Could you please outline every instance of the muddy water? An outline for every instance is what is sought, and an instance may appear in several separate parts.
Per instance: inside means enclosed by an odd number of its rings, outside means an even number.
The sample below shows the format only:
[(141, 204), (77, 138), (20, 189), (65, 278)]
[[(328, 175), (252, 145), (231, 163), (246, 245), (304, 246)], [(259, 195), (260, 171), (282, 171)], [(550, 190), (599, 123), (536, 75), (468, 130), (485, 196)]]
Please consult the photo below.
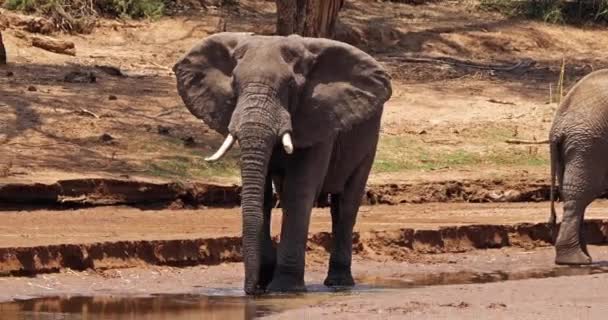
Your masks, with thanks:
[(310, 293), (294, 295), (276, 295), (259, 298), (246, 297), (238, 290), (211, 290), (194, 295), (161, 295), (146, 297), (61, 297), (43, 298), (0, 304), (0, 319), (37, 319), (41, 320), (70, 319), (143, 319), (149, 320), (172, 319), (178, 320), (195, 319), (209, 319), (228, 320), (253, 319), (292, 309), (318, 304), (325, 300), (335, 296), (342, 296), (368, 291), (363, 287), (349, 293), (345, 292), (312, 289)]
[(366, 278), (358, 279), (359, 284), (353, 290), (331, 290), (319, 285), (309, 286), (309, 292), (305, 294), (291, 295), (273, 295), (255, 298), (244, 296), (241, 290), (237, 288), (206, 289), (202, 287), (196, 294), (184, 295), (158, 295), (145, 297), (113, 296), (87, 297), (59, 297), (32, 299), (0, 304), (0, 319), (67, 319), (147, 319), (151, 320), (164, 319), (253, 319), (285, 311), (319, 304), (328, 299), (342, 298), (346, 299), (355, 295), (372, 294), (379, 292), (393, 292), (398, 295), (400, 291), (415, 287), (460, 284), (485, 283), (524, 279), (590, 275), (608, 272), (608, 262), (604, 262), (586, 267), (558, 267), (550, 269), (529, 270), (517, 272), (492, 272), (488, 273), (462, 272), (401, 275), (397, 278)]

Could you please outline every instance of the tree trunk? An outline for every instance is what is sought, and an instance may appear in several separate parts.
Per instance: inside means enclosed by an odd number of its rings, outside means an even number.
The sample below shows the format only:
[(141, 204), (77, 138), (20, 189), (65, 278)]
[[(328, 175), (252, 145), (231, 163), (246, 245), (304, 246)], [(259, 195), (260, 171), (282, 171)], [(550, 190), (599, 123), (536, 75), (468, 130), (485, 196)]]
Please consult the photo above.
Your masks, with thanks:
[(329, 38), (333, 37), (335, 25), (339, 11), (343, 6), (345, 0), (276, 0), (277, 12), (277, 34), (282, 35), (297, 34), (309, 37), (320, 37)]
[(1, 32), (0, 33), (0, 65), (2, 65), (6, 64), (6, 53), (5, 49)]

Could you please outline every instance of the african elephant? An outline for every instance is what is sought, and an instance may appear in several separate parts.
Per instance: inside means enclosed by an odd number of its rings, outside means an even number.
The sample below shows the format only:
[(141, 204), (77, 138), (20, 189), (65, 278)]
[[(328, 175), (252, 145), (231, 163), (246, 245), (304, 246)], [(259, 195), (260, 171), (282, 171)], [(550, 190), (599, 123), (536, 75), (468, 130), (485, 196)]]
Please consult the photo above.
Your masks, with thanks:
[[(209, 127), (226, 136), (224, 143), (208, 161), (219, 160), (237, 139), (240, 147), (242, 190), (241, 198), (243, 258), (245, 267), (244, 289), (248, 295), (265, 292), (305, 291), (304, 276), (306, 245), (311, 211), (315, 201), (322, 194), (330, 194), (333, 243), (326, 286), (352, 286), (354, 282), (351, 274), (352, 232), (367, 180), (375, 155), (383, 106), (392, 94), (390, 78), (380, 64), (367, 54), (354, 47), (337, 41), (290, 36), (261, 36), (248, 33), (219, 33), (206, 38), (174, 65), (178, 91), (186, 106), (193, 115), (202, 119)], [(284, 211), (279, 247), (273, 248), (270, 232), (272, 181), (275, 185)]]
[(550, 223), (555, 231), (556, 215), (553, 197), (556, 179), (559, 185), (559, 193), (564, 205), (563, 217), (555, 243), (556, 255), (555, 264), (590, 264), (592, 260), (587, 250), (583, 230), (584, 215), (587, 206), (597, 197), (603, 193), (608, 185), (608, 164), (605, 159), (608, 155), (608, 70), (599, 70), (587, 75), (570, 90), (557, 110), (549, 135), (551, 162), (551, 212)]

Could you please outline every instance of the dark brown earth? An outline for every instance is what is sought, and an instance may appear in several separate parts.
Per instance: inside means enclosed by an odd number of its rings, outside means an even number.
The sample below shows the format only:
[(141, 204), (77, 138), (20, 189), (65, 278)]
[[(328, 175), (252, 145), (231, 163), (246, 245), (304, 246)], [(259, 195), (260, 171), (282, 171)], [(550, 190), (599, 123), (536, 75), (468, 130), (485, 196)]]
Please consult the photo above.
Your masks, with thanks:
[[(157, 183), (147, 181), (93, 178), (91, 179), (80, 179), (62, 180), (52, 183), (10, 183), (0, 184), (0, 203), (4, 205), (2, 210), (11, 210), (11, 208), (46, 208), (79, 207), (113, 205), (128, 205), (145, 208), (161, 208), (176, 209), (190, 207), (234, 207), (240, 204), (240, 187), (236, 185), (228, 185), (197, 183)], [(524, 202), (536, 202), (550, 200), (550, 184), (543, 180), (532, 181), (526, 178), (518, 179), (495, 179), (490, 180), (452, 180), (381, 184), (369, 185), (363, 199), (363, 205), (389, 204), (448, 202), (485, 203)]]

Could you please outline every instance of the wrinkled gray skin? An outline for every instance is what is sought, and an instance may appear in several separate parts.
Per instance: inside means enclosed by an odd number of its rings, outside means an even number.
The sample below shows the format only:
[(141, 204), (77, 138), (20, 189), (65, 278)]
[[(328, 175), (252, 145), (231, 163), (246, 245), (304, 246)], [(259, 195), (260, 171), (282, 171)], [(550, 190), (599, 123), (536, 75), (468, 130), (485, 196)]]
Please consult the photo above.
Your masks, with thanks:
[[(333, 243), (326, 286), (352, 286), (354, 282), (351, 273), (352, 233), (364, 189), (375, 154), (383, 105), (391, 96), (390, 77), (375, 60), (360, 50), (340, 42), (295, 36), (283, 37), (258, 36), (244, 33), (221, 33), (206, 38), (175, 65), (179, 93), (189, 110), (217, 132), (234, 136), (241, 147), (242, 200), (243, 232), (242, 236), (245, 277), (244, 289), (248, 295), (267, 291), (304, 291), (305, 251), (311, 210), (318, 196), (331, 194), (331, 207)], [(275, 184), (282, 204), (284, 216), (278, 250), (272, 247), (270, 232), (270, 218), (272, 191), (271, 180)], [(287, 133), (291, 134), (295, 150), (289, 156), (281, 145), (281, 137)]]
[(552, 186), (551, 213), (550, 221), (555, 231), (556, 215), (553, 200), (553, 191), (556, 177), (559, 184), (560, 197), (564, 204), (564, 212), (559, 232), (555, 240), (556, 256), (555, 263), (560, 264), (590, 264), (592, 260), (588, 253), (583, 232), (583, 224), (586, 207), (608, 187), (608, 119), (608, 70), (601, 70), (589, 74), (573, 87), (564, 99), (557, 111), (550, 133), (550, 143)]

